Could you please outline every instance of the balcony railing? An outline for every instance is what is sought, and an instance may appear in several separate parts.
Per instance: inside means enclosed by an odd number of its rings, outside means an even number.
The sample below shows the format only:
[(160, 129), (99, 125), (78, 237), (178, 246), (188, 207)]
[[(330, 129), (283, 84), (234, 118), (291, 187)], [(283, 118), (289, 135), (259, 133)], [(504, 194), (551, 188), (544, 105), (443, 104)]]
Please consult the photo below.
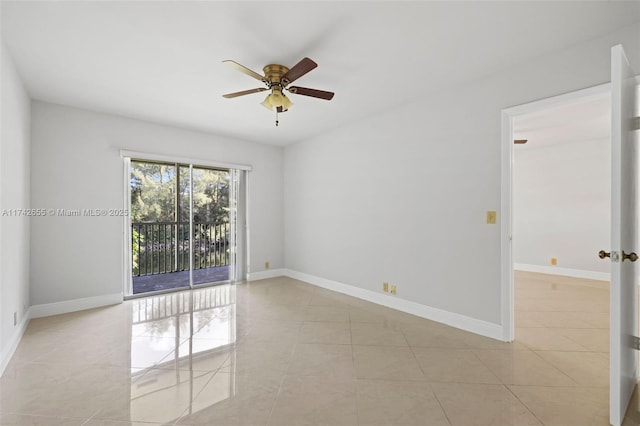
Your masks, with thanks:
[[(132, 224), (132, 268), (133, 276), (141, 276), (152, 275), (190, 270), (190, 234), (188, 222), (137, 222)], [(193, 247), (194, 269), (202, 269), (229, 265), (229, 240), (230, 226), (229, 222), (221, 223), (197, 223), (193, 223)]]

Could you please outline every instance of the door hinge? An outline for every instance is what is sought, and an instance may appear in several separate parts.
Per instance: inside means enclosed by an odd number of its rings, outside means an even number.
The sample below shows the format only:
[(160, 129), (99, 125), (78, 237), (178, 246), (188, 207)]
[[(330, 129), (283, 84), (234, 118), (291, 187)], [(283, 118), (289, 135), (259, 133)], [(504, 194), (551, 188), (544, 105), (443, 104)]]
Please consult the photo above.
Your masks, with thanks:
[(640, 117), (634, 117), (632, 118), (631, 119), (631, 130), (640, 130)]
[(631, 348), (636, 350), (640, 350), (640, 337), (636, 336), (630, 336), (630, 344)]

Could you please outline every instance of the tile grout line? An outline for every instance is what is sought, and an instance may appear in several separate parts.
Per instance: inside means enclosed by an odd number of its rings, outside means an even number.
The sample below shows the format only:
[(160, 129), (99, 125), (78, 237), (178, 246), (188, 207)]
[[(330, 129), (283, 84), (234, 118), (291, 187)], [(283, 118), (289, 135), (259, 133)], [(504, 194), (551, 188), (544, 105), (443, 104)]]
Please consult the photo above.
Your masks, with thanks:
[[(265, 426), (269, 425), (273, 416), (278, 399), (280, 396), (282, 392), (284, 381), (287, 376), (288, 368), (286, 372), (282, 375), (278, 389), (275, 396), (272, 401), (271, 408), (268, 415), (266, 423), (264, 423)], [(297, 345), (297, 343), (293, 346)]]
[[(597, 352), (585, 351), (538, 351), (534, 350), (533, 352), (537, 354), (536, 355), (571, 379), (575, 383), (576, 387), (585, 387), (583, 384), (579, 383), (570, 376), (564, 369), (548, 360), (541, 356), (538, 352), (558, 352), (563, 353), (586, 354), (593, 354), (603, 359)], [(586, 386), (587, 387), (604, 387), (602, 386)], [(609, 366), (607, 366), (607, 370), (609, 370)]]
[[(550, 362), (545, 359), (539, 354), (534, 350), (530, 351), (535, 354), (536, 358), (537, 357), (542, 361), (558, 371), (570, 380), (575, 386), (576, 387), (583, 387), (578, 383), (570, 376), (564, 371)], [(583, 351), (579, 351), (577, 352), (581, 352)]]
[(510, 386), (513, 386), (511, 385), (503, 384), (503, 385), (510, 394), (528, 410), (535, 419), (539, 421), (541, 425), (544, 425), (544, 423), (536, 414), (532, 408), (531, 408), (514, 393)]
[[(476, 352), (478, 350), (482, 350), (484, 349), (470, 348), (469, 350), (473, 355), (480, 363), (483, 366), (495, 377), (500, 384), (504, 385), (503, 381), (484, 361), (480, 358)], [(498, 350), (500, 349), (496, 349), (494, 350)]]
[[(188, 410), (192, 407), (195, 400), (204, 390), (208, 384), (212, 381), (219, 372), (219, 370), (223, 367), (219, 367), (210, 373), (214, 373), (213, 374), (196, 394), (192, 396), (189, 405), (183, 412), (176, 420), (173, 424), (174, 426), (178, 424), (186, 415)], [(230, 359), (230, 354), (228, 354), (226, 360)]]
[(429, 382), (427, 382), (433, 394), (445, 417), (445, 418), (449, 424), (449, 425), (453, 425), (453, 423), (443, 406), (439, 398), (438, 397), (437, 393), (433, 388), (432, 384)]
[(423, 375), (424, 380), (428, 385), (432, 392), (437, 402), (449, 425), (453, 424), (450, 418), (440, 400), (430, 381), (427, 381), (427, 378), (422, 366), (418, 360), (414, 350), (413, 346), (408, 343), (408, 340), (404, 334), (404, 331), (401, 331), (415, 360)]
[(95, 418), (95, 417), (100, 411), (99, 409), (95, 411), (93, 415), (92, 415), (82, 423), (81, 422), (81, 426), (83, 426), (87, 424), (90, 421)]

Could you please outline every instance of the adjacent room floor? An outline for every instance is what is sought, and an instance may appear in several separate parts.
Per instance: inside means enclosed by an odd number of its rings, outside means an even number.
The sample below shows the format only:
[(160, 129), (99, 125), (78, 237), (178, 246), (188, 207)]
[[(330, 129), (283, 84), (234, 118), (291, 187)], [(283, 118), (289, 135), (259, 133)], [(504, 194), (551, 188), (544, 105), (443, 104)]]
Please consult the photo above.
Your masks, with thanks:
[[(228, 285), (132, 300), (116, 306), (33, 320), (0, 382), (0, 425), (95, 425), (112, 426), (162, 424), (195, 425), (527, 425), (608, 425), (608, 356), (609, 296), (608, 283), (521, 272), (516, 274), (516, 343), (506, 344), (290, 279), (277, 278), (232, 286)], [(637, 396), (625, 424), (637, 424)]]

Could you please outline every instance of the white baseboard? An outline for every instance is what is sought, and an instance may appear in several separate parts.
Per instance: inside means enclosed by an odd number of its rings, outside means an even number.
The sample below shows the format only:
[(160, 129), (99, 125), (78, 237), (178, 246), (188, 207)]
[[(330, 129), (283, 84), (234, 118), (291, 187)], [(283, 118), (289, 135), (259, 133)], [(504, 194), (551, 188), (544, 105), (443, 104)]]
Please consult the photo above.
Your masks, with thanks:
[(15, 329), (6, 346), (2, 351), (0, 355), (0, 377), (1, 377), (10, 361), (18, 346), (26, 330), (28, 325), (31, 318), (31, 309), (28, 309), (20, 322)]
[(604, 281), (610, 281), (610, 273), (564, 268), (556, 266), (538, 265), (515, 263), (513, 265), (514, 270), (533, 272), (556, 275)]
[(118, 304), (123, 302), (123, 293), (111, 294), (65, 301), (30, 306), (31, 318), (37, 318), (73, 312), (88, 309)]
[(253, 281), (284, 276), (286, 276), (286, 269), (274, 269), (272, 270), (268, 270), (251, 273), (247, 273), (247, 281)]
[(350, 285), (330, 280), (291, 270), (285, 269), (286, 276), (324, 288), (349, 295), (364, 300), (445, 324), (467, 331), (495, 339), (499, 340), (503, 340), (503, 327), (497, 324), (491, 323), (421, 304), (371, 291)]

